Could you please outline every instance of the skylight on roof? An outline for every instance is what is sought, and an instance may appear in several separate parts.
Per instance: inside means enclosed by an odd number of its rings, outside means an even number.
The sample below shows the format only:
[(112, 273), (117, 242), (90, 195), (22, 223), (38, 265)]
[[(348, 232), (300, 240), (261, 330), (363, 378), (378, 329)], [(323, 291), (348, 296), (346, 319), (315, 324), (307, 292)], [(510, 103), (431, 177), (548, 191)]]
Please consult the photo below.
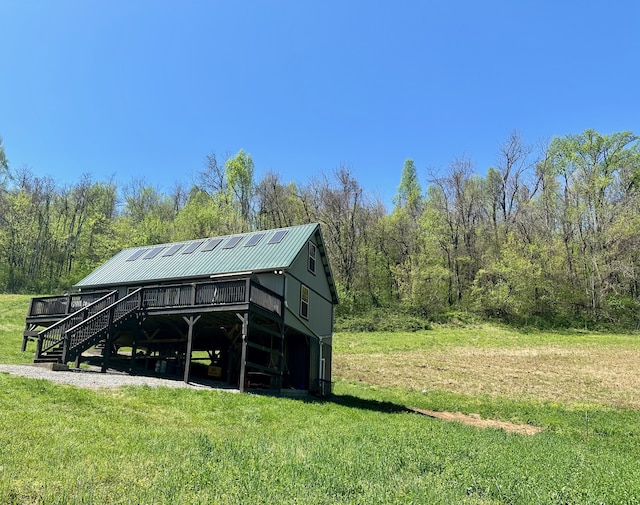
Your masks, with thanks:
[(277, 244), (281, 242), (283, 242), (282, 241), (289, 231), (290, 230), (279, 230), (271, 237), (268, 243), (269, 244)]
[(133, 261), (140, 257), (143, 254), (149, 250), (147, 249), (137, 249), (128, 259), (127, 257), (127, 261)]
[(191, 243), (185, 250), (184, 250), (182, 254), (190, 254), (194, 252), (204, 241), (199, 241)]
[(224, 244), (223, 249), (231, 249), (235, 247), (242, 239), (242, 236), (236, 236), (232, 237)]
[(185, 244), (174, 244), (165, 254), (164, 252), (163, 257), (166, 257), (175, 255), (184, 245)]
[(162, 247), (158, 247), (151, 249), (147, 255), (145, 255), (143, 259), (150, 259), (154, 258), (161, 252), (166, 248), (163, 245)]
[(257, 245), (262, 239), (265, 235), (265, 233), (258, 233), (251, 236), (245, 245), (245, 247), (249, 247)]
[(209, 241), (202, 249), (201, 252), (206, 252), (214, 250), (222, 241), (223, 239), (219, 238), (215, 238), (210, 240)]

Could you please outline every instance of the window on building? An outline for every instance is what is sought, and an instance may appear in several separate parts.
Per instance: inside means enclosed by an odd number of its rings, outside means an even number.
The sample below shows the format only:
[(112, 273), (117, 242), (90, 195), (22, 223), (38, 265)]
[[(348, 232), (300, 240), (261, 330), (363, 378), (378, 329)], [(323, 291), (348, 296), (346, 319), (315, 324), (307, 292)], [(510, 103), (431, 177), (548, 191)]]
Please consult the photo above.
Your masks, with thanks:
[(308, 242), (308, 269), (311, 273), (315, 274), (316, 272), (316, 259), (317, 247), (312, 242)]
[(303, 318), (308, 319), (309, 315), (309, 302), (310, 294), (309, 289), (306, 285), (301, 285), (300, 302), (300, 314)]

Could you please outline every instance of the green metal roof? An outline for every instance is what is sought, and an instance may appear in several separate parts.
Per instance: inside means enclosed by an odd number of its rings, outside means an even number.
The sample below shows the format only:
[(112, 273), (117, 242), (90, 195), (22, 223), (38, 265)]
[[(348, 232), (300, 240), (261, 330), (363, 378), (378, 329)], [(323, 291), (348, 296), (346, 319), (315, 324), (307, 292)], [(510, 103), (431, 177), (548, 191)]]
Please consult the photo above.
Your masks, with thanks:
[[(322, 241), (319, 224), (313, 223), (300, 226), (173, 243), (131, 248), (123, 250), (76, 284), (77, 288), (124, 285), (213, 276), (217, 275), (287, 269), (310, 238), (318, 231), (319, 241)], [(336, 291), (328, 263), (324, 267), (332, 289)], [(280, 242), (275, 241), (284, 234)], [(260, 233), (265, 235), (258, 240)], [(213, 249), (207, 250), (216, 243)]]

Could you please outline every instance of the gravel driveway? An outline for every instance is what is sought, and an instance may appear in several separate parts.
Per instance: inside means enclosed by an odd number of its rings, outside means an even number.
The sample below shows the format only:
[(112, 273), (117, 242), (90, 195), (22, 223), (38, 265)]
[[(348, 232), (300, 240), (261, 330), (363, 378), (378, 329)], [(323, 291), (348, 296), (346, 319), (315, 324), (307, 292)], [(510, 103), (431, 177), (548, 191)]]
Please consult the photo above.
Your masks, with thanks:
[(100, 373), (99, 369), (59, 371), (53, 371), (45, 366), (31, 365), (12, 365), (0, 364), (0, 373), (6, 373), (30, 378), (43, 379), (72, 385), (84, 388), (112, 388), (124, 386), (134, 386), (145, 385), (153, 387), (159, 387), (212, 389), (211, 386), (195, 383), (186, 383), (180, 380), (172, 380), (153, 377), (135, 376), (111, 370), (107, 373)]

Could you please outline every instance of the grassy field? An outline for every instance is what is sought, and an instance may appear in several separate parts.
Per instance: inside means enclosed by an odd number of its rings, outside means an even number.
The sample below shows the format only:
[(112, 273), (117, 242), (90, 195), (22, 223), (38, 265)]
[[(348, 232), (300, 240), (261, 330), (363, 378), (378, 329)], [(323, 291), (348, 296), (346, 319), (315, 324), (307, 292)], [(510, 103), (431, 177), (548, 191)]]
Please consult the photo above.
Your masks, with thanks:
[(0, 294), (0, 362), (7, 364), (16, 364), (32, 362), (33, 356), (21, 352), (22, 334), (25, 324), (25, 319), (29, 305), (30, 297), (25, 295), (14, 295)]
[(595, 404), (640, 409), (640, 375), (637, 370), (640, 363), (640, 335), (578, 332), (522, 332), (490, 326), (461, 328), (436, 327), (426, 332), (383, 334), (371, 333), (338, 335), (334, 347), (334, 371), (341, 379), (375, 385), (454, 392), (474, 396), (506, 397), (514, 400), (558, 402), (566, 404)]
[[(640, 409), (634, 373), (640, 362), (640, 339), (633, 335), (611, 335), (576, 332), (550, 333), (525, 333), (481, 325), (473, 328), (441, 328), (410, 334), (337, 334), (334, 342), (336, 394), (332, 401), (285, 399), (202, 390), (137, 387), (93, 391), (0, 373), (0, 503), (192, 503), (249, 504), (270, 503), (525, 504), (611, 504), (640, 503)], [(21, 332), (29, 298), (0, 295), (0, 363), (28, 362), (31, 358), (20, 353)], [(406, 407), (476, 414), (483, 418), (530, 424), (544, 429), (532, 437), (449, 422), (412, 413)]]

